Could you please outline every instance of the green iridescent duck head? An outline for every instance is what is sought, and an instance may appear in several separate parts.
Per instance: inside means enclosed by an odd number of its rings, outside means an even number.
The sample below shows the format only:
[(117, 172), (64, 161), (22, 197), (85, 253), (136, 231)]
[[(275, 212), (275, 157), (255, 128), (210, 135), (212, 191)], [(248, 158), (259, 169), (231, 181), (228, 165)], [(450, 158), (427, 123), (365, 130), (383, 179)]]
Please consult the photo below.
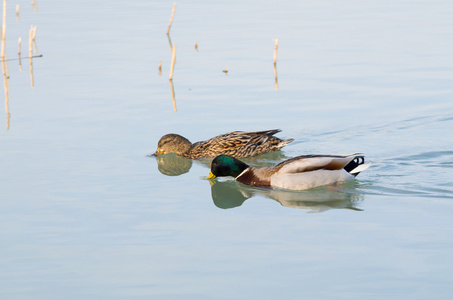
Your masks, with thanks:
[(235, 178), (240, 175), (243, 171), (249, 167), (248, 165), (237, 159), (230, 156), (224, 155), (219, 155), (212, 161), (211, 166), (211, 171), (207, 179), (212, 179), (218, 177), (231, 176)]

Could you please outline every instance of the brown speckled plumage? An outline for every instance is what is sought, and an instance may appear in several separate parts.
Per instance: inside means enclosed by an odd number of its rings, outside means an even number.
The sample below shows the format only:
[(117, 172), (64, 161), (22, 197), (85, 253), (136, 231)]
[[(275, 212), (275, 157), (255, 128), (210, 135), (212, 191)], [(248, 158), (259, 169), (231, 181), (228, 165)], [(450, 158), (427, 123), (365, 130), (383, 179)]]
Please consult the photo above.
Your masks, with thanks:
[(159, 140), (158, 147), (154, 155), (156, 156), (167, 153), (176, 153), (184, 157), (192, 159), (207, 158), (213, 158), (221, 154), (225, 154), (237, 158), (248, 157), (279, 150), (286, 145), (293, 141), (293, 139), (282, 140), (272, 135), (282, 131), (278, 129), (255, 132), (248, 132), (236, 131), (217, 136), (206, 141), (202, 141), (192, 144), (188, 139), (176, 134), (169, 134), (165, 135)]

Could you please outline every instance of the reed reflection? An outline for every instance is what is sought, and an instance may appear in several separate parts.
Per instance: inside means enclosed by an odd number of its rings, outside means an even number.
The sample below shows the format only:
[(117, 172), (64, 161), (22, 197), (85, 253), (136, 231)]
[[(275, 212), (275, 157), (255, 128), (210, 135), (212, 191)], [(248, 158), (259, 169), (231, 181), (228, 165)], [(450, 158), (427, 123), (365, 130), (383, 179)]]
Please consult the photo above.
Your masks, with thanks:
[(18, 53), (19, 67), (19, 71), (22, 71), (22, 67), (21, 54), (21, 45), (22, 41), (21, 37), (19, 37), (18, 42)]
[(9, 130), (10, 126), (9, 100), (9, 86), (8, 82), (9, 78), (7, 60), (5, 52), (5, 47), (6, 25), (6, 1), (3, 1), (3, 17), (2, 21), (1, 40), (1, 50), (2, 70), (4, 82), (5, 100), (5, 108), (7, 117), (6, 118), (6, 129)]
[(7, 62), (6, 60), (2, 58), (2, 69), (4, 82), (5, 100), (6, 120), (6, 129), (9, 130), (10, 126), (10, 122), (9, 103), (9, 86), (8, 82), (9, 78), (8, 71)]
[(275, 40), (274, 57), (274, 69), (275, 85), (276, 90), (280, 89), (279, 88), (278, 86), (277, 71), (277, 56), (278, 44), (279, 40), (277, 39)]
[[(2, 68), (4, 83), (5, 98), (6, 122), (6, 127), (8, 131), (10, 127), (9, 99), (9, 76), (7, 60), (5, 49), (6, 24), (6, 1), (3, 1), (3, 17), (1, 31), (1, 52)], [(33, 64), (33, 58), (42, 57), (42, 55), (37, 55), (33, 56), (33, 51), (36, 55), (38, 51), (36, 43), (36, 38), (37, 26), (32, 25), (29, 31), (29, 57), (30, 73), (31, 87), (34, 87)], [(18, 43), (18, 52), (19, 70), (22, 71), (22, 65), (21, 46), (22, 40), (19, 36)], [(19, 15), (19, 4), (16, 5), (16, 19), (18, 23), (20, 20)], [(37, 1), (33, 0), (32, 4), (36, 13), (37, 9), (36, 2)], [(15, 58), (9, 60), (15, 60)]]
[(33, 68), (33, 56), (30, 56), (29, 58), (30, 74), (30, 81), (31, 87), (34, 87), (34, 83)]
[(279, 89), (278, 82), (277, 71), (277, 67), (275, 63), (274, 65), (274, 69), (275, 85), (275, 89), (277, 90)]
[[(172, 99), (173, 103), (174, 112), (176, 112), (177, 111), (176, 106), (175, 95), (173, 83), (173, 76), (175, 63), (176, 57), (176, 46), (173, 46), (172, 49), (172, 57), (171, 62), (169, 79), (170, 83)], [(170, 37), (168, 35), (169, 39), (170, 41)]]
[(351, 192), (352, 190), (337, 187), (333, 189), (326, 187), (317, 188), (312, 190), (299, 192), (271, 189), (263, 189), (253, 188), (232, 180), (223, 181), (215, 180), (210, 180), (212, 200), (216, 206), (223, 209), (227, 209), (241, 206), (247, 200), (256, 195), (277, 201), (283, 206), (291, 208), (311, 210), (308, 213), (318, 213), (333, 209), (348, 209), (358, 211), (363, 211), (356, 207), (359, 202), (363, 201), (363, 195)]
[(35, 53), (37, 52), (37, 48), (35, 40), (37, 27), (32, 25), (30, 30), (29, 33), (29, 57), (30, 69), (30, 73), (31, 87), (34, 87), (33, 64), (33, 51), (34, 49)]
[(174, 112), (177, 112), (176, 103), (175, 97), (175, 93), (172, 79), (169, 80), (170, 84), (172, 99), (173, 106)]
[(36, 0), (32, 0), (32, 5), (34, 9), (35, 13), (37, 13), (38, 8), (36, 2)]
[(167, 36), (169, 44), (171, 51), (173, 48), (173, 46), (170, 35), (168, 33)]

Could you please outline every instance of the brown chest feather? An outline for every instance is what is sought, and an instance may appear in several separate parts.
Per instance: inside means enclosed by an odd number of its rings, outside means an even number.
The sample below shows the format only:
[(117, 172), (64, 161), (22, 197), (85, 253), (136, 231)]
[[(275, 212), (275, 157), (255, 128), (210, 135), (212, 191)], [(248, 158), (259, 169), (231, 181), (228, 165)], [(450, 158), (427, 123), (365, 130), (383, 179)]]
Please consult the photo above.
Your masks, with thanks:
[(269, 168), (265, 168), (257, 169), (250, 167), (237, 177), (236, 180), (247, 185), (257, 186), (264, 187), (270, 187), (270, 179)]

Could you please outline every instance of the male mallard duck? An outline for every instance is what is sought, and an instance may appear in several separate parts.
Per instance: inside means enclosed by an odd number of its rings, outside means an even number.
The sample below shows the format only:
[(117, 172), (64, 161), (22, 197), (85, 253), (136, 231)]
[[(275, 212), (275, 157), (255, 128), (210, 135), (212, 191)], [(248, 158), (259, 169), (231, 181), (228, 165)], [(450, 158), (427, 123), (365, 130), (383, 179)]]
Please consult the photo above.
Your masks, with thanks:
[(236, 131), (217, 136), (209, 140), (197, 142), (193, 144), (187, 139), (177, 134), (169, 134), (165, 135), (159, 140), (157, 149), (153, 156), (158, 156), (167, 153), (176, 153), (184, 157), (192, 159), (205, 158), (213, 158), (221, 154), (229, 155), (238, 158), (242, 158), (279, 150), (286, 145), (293, 141), (293, 139), (283, 140), (273, 136), (282, 130), (277, 129), (255, 132), (248, 132)]
[(345, 156), (323, 155), (308, 155), (295, 157), (282, 162), (271, 168), (254, 168), (232, 157), (225, 155), (218, 156), (212, 161), (210, 175), (206, 178), (210, 179), (223, 176), (232, 176), (238, 181), (248, 185), (264, 187), (273, 187), (294, 190), (303, 190), (319, 186), (335, 184), (353, 179), (362, 171), (369, 167), (370, 163), (365, 163), (364, 156), (355, 154)]

